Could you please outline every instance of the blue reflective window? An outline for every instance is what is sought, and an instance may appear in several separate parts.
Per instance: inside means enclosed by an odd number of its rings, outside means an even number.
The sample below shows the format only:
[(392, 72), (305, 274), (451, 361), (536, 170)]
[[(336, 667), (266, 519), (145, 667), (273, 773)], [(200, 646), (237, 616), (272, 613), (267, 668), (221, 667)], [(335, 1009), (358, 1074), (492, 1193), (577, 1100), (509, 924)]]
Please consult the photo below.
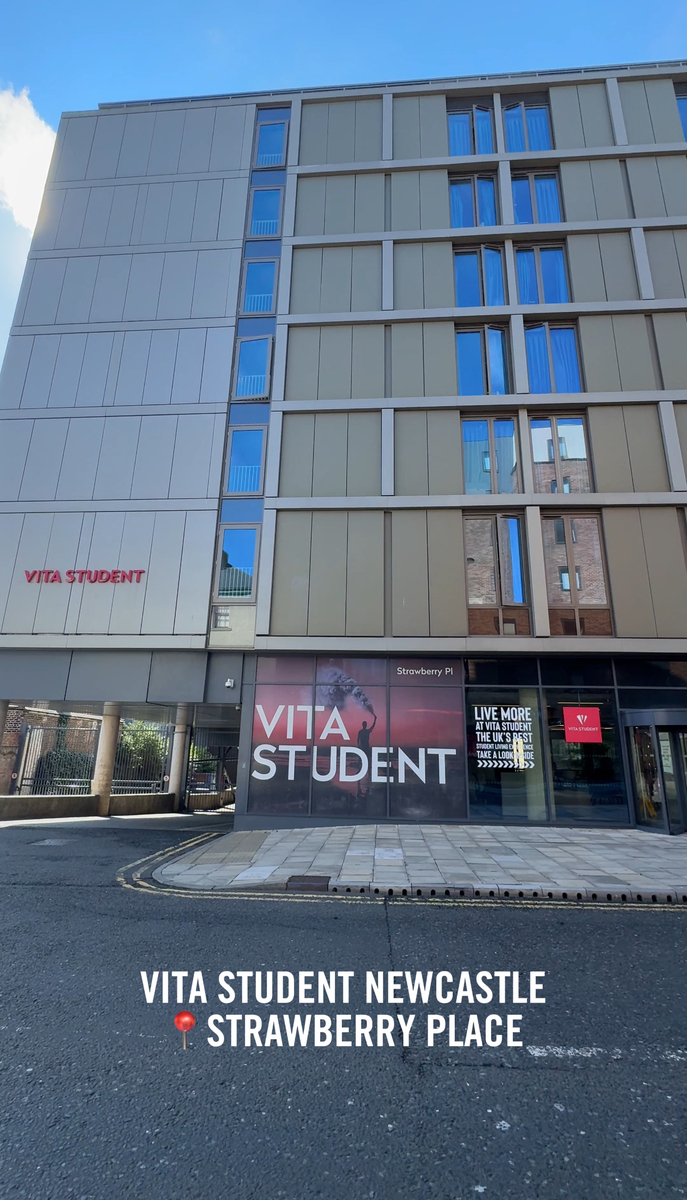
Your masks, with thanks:
[(484, 154), (493, 153), (493, 138), (492, 119), (491, 110), (478, 108), (474, 110), (476, 152), (479, 154)]
[(499, 395), (506, 394), (508, 390), (506, 354), (506, 336), (504, 330), (489, 328), (487, 332), (489, 371), (490, 384), (489, 389), (491, 394)]
[(238, 362), (235, 389), (236, 397), (249, 396), (261, 396), (266, 394), (266, 390), (269, 344), (269, 338), (259, 338), (239, 343)]
[(551, 149), (551, 142), (547, 109), (543, 107), (526, 106), (525, 112), (528, 146), (529, 150), (546, 150)]
[(454, 156), (470, 155), (472, 151), (471, 124), (471, 112), (450, 113), (448, 117), (449, 137), (449, 155)]
[(564, 255), (562, 248), (541, 248), (540, 253), (540, 262), (544, 299), (544, 303), (564, 303), (569, 301)]
[(497, 222), (495, 184), (493, 179), (477, 178), (477, 189), (479, 224), (481, 226), (495, 226)]
[(485, 297), (487, 306), (504, 305), (505, 299), (503, 277), (502, 256), (500, 250), (485, 247), (483, 253), (484, 269)]
[(550, 331), (552, 357), (556, 391), (560, 393), (570, 392), (577, 393), (581, 391), (581, 385), (575, 331), (572, 327), (552, 327)]
[(527, 327), (525, 333), (530, 393), (536, 394), (552, 392), (546, 332), (545, 325)]
[(493, 423), (496, 455), (497, 485), (497, 491), (502, 494), (515, 494), (518, 490), (517, 447), (516, 442), (515, 427), (513, 419), (495, 419)]
[(504, 603), (524, 603), (525, 598), (524, 579), (519, 517), (499, 516), (501, 553), (504, 560), (502, 572), (502, 598)]
[(517, 177), (512, 179), (512, 189), (515, 223), (518, 224), (529, 224), (533, 223), (533, 215), (529, 177)]
[(516, 251), (516, 258), (518, 279), (519, 297), (521, 304), (537, 304), (539, 300), (535, 256), (534, 250), (530, 249)]
[(520, 105), (504, 109), (504, 124), (506, 140), (506, 147), (508, 152), (521, 152), (526, 150), (525, 137), (522, 114), (522, 107)]
[(687, 96), (677, 96), (677, 104), (685, 140), (687, 140)]
[(492, 490), (491, 470), (488, 425), (487, 420), (463, 420), (462, 429), (465, 494), (490, 494)]
[(458, 331), (457, 336), (458, 389), (459, 395), (481, 395), (485, 394), (482, 336), (479, 331)]
[(248, 493), (260, 491), (264, 431), (260, 429), (234, 430), (231, 440), (231, 447), (227, 491), (231, 493)]
[(263, 510), (264, 504), (261, 498), (253, 498), (249, 499), (239, 499), (223, 500), (221, 506), (220, 519), (223, 524), (250, 523), (261, 523), (263, 518)]
[(534, 176), (535, 193), (538, 217), (539, 223), (556, 223), (562, 220), (557, 177), (553, 175)]
[(452, 181), (450, 188), (450, 204), (451, 228), (473, 227), (475, 224), (473, 202), (473, 191), (472, 180)]
[(237, 528), (224, 530), (221, 557), (219, 587), (219, 598), (248, 598), (252, 595), (257, 533), (256, 529)]
[(455, 263), (456, 306), (461, 307), (478, 307), (482, 304), (480, 281), (478, 252), (455, 254)]
[(291, 109), (289, 105), (281, 108), (259, 108), (257, 114), (257, 119), (258, 123), (263, 122), (274, 122), (280, 120), (289, 120), (291, 113)]
[(286, 133), (286, 123), (281, 122), (259, 125), (256, 166), (276, 166), (283, 163)]
[(280, 189), (262, 189), (254, 192), (252, 199), (250, 232), (251, 236), (265, 236), (279, 233), (281, 193)]
[(256, 261), (247, 263), (246, 268), (244, 300), (244, 312), (270, 312), (274, 305), (274, 291), (276, 263), (267, 261)]

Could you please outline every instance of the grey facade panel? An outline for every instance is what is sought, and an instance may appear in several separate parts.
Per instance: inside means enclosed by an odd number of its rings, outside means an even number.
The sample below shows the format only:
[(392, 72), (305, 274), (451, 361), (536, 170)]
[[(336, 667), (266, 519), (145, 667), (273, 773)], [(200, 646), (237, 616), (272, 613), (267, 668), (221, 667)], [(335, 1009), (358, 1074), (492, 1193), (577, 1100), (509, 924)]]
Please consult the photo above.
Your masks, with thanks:
[(202, 703), (205, 695), (205, 687), (207, 655), (205, 651), (176, 651), (153, 651), (147, 694), (148, 702), (169, 703)]
[[(240, 703), (244, 660), (242, 654), (234, 653), (212, 652), (208, 656), (204, 699), (207, 704)], [(233, 681), (233, 687), (227, 686), (228, 681)]]
[(145, 701), (147, 697), (151, 665), (151, 653), (138, 650), (120, 650), (115, 652), (106, 650), (84, 650), (73, 653), (65, 697), (69, 701), (117, 701), (126, 702)]
[(62, 701), (65, 697), (72, 654), (69, 650), (43, 649), (39, 650), (13, 649), (0, 649), (0, 700), (24, 701), (41, 700)]

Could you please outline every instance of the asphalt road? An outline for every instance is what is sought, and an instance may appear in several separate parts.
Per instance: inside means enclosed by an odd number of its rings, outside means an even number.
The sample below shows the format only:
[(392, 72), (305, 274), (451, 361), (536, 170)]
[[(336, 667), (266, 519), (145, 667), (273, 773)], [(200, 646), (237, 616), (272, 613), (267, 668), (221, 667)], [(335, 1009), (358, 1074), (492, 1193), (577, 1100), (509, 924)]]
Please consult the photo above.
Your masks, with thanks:
[[(45, 824), (0, 829), (2, 984), (0, 1104), (0, 1195), (5, 1200), (122, 1200), (142, 1196), (149, 1200), (403, 1200), (417, 1196), (425, 1200), (609, 1200), (662, 1200), (687, 1194), (685, 1131), (687, 1044), (685, 942), (687, 911), (507, 907), (308, 899), (207, 899), (125, 889), (115, 882), (117, 868), (214, 827), (212, 817), (169, 821)], [(314, 1003), (309, 1012), (417, 1013), (409, 1047), (256, 1047), (208, 1046), (207, 1015), (231, 1010), (217, 999), (220, 970), (356, 971), (350, 1004)], [(367, 1004), (358, 980), (368, 971), (471, 971), (545, 971), (545, 1005)], [(449, 1047), (444, 1036), (426, 1046), (426, 1013), (456, 1014), (459, 1041), (469, 1015), (520, 1011), (523, 1048)], [(160, 1003), (146, 1004), (139, 971), (203, 971), (209, 1003)], [(190, 1006), (199, 1020), (184, 1053), (172, 1016)], [(285, 1006), (255, 1004), (232, 1011), (282, 1016)]]

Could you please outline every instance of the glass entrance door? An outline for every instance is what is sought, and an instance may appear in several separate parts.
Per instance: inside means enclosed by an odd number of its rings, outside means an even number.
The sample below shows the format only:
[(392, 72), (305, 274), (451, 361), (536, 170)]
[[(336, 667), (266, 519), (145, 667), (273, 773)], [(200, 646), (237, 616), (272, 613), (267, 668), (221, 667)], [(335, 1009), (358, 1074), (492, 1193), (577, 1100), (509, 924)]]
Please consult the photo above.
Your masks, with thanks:
[(640, 826), (679, 834), (687, 832), (687, 728), (659, 727), (647, 724), (628, 727), (634, 787), (636, 818)]

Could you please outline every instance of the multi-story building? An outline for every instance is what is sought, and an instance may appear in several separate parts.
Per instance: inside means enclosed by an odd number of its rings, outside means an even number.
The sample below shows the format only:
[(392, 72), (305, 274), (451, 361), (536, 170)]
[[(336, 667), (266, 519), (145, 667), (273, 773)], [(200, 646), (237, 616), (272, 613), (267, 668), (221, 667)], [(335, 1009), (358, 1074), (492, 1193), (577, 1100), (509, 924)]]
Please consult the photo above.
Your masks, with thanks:
[(0, 386), (0, 696), (19, 702), (39, 696), (65, 708), (176, 720), (178, 747), (193, 723), (195, 743), (239, 746), (236, 817), (239, 828), (385, 819), (634, 823), (677, 833), (687, 829), (687, 62), (108, 105), (63, 117)]

